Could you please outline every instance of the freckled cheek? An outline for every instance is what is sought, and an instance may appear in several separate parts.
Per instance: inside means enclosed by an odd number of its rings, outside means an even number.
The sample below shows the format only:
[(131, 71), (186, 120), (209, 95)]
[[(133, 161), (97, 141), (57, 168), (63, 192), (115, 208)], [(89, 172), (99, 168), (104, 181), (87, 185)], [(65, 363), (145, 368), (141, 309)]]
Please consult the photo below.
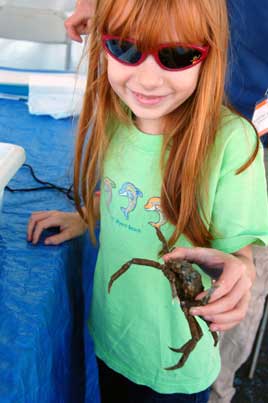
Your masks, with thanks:
[(186, 96), (190, 96), (194, 91), (195, 90), (198, 83), (200, 67), (196, 66), (191, 69), (187, 70), (186, 70), (180, 73), (178, 73), (177, 77), (174, 77), (173, 83), (173, 87), (177, 93), (180, 93)]
[(188, 81), (183, 81), (179, 83), (177, 82), (174, 86), (173, 88), (176, 93), (178, 96), (183, 98), (186, 99), (192, 95), (196, 88), (198, 80), (190, 80)]
[(129, 68), (123, 66), (122, 64), (111, 59), (108, 59), (107, 74), (109, 82), (113, 89), (119, 88), (127, 84), (127, 83), (130, 79), (131, 74)]
[(124, 96), (125, 91), (125, 87), (121, 80), (118, 80), (118, 79), (114, 77), (109, 77), (108, 75), (108, 80), (112, 89), (113, 89), (114, 93), (115, 93), (121, 98), (125, 97)]
[(187, 86), (185, 85), (177, 92), (179, 92), (185, 95), (186, 96), (190, 96), (194, 91), (196, 87), (196, 85), (191, 85)]
[(116, 82), (116, 81), (113, 76), (112, 76), (108, 74), (108, 79), (109, 83), (114, 90), (118, 85)]

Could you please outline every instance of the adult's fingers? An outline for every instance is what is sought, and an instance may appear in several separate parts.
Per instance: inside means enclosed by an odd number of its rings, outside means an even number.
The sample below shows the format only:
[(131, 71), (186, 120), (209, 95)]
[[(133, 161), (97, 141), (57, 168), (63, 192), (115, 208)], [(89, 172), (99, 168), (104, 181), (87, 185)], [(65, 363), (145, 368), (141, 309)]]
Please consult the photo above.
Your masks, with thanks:
[(77, 32), (77, 26), (80, 22), (80, 18), (77, 18), (76, 15), (73, 15), (71, 16), (65, 20), (64, 25), (67, 33), (69, 37), (73, 40), (80, 42), (82, 42), (82, 38), (80, 36)]
[(71, 28), (67, 29), (67, 33), (71, 40), (72, 39), (74, 41), (81, 43), (83, 42), (82, 37), (77, 33), (75, 28), (73, 27), (69, 27)]
[(91, 18), (84, 18), (79, 15), (75, 15), (70, 17), (65, 21), (64, 25), (68, 35), (71, 39), (81, 43), (82, 41), (81, 35), (87, 35), (89, 31), (90, 23)]

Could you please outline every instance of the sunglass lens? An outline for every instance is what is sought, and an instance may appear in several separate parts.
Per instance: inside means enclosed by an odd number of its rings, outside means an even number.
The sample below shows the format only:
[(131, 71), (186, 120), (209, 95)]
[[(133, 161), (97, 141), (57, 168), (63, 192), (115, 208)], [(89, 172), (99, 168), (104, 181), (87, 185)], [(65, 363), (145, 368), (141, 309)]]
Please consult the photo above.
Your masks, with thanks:
[(131, 64), (129, 65), (135, 64), (139, 61), (142, 55), (142, 54), (132, 42), (118, 39), (110, 39), (105, 41), (105, 44), (108, 50), (115, 58), (124, 63)]
[(202, 54), (200, 50), (192, 48), (178, 47), (167, 47), (159, 50), (159, 59), (163, 66), (170, 69), (176, 69), (185, 68), (190, 66), (194, 64), (201, 58)]

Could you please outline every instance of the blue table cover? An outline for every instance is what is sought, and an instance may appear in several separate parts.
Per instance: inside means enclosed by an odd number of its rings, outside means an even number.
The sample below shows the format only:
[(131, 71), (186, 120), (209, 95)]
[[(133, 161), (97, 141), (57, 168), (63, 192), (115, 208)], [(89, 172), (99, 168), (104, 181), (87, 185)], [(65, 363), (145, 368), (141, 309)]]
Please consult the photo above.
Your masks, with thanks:
[[(0, 218), (0, 403), (78, 403), (82, 402), (99, 403), (96, 365), (92, 343), (85, 324), (90, 302), (92, 287), (92, 279), (97, 250), (91, 245), (87, 236), (67, 242), (59, 246), (44, 246), (42, 239), (36, 247), (26, 241), (26, 227), (32, 211), (53, 209), (68, 211), (74, 210), (73, 204), (61, 193), (50, 190), (45, 191), (10, 193), (5, 190), (3, 209)], [(66, 187), (72, 183), (72, 166), (76, 123), (73, 119), (55, 120), (46, 116), (39, 117), (29, 115), (27, 105), (22, 101), (0, 100), (0, 141), (18, 144), (25, 148), (28, 164), (32, 165), (36, 175), (41, 179)], [(26, 188), (39, 186), (32, 178), (27, 167), (22, 167), (9, 185), (14, 188)]]

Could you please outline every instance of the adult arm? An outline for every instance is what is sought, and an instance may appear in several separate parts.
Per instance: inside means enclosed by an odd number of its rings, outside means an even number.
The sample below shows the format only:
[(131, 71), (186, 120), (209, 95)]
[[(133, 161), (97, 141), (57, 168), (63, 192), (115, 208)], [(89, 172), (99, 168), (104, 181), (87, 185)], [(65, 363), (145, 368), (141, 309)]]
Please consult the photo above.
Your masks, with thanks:
[(65, 22), (65, 26), (68, 36), (73, 40), (81, 43), (82, 39), (81, 35), (87, 35), (89, 31), (90, 26), (91, 18), (94, 14), (95, 10), (96, 0), (78, 0), (76, 4), (74, 12), (71, 16), (67, 18)]

